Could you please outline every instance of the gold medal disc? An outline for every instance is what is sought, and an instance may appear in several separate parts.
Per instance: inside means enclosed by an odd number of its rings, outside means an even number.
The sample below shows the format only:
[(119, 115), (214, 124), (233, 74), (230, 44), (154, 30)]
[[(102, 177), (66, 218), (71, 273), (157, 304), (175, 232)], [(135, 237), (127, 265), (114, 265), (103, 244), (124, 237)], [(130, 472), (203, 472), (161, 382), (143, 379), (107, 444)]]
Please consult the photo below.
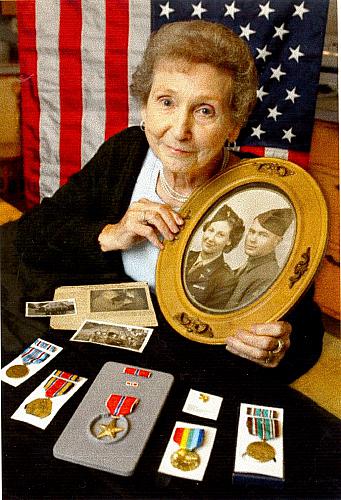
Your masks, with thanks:
[(196, 469), (200, 463), (200, 458), (198, 454), (194, 451), (186, 449), (181, 448), (172, 454), (171, 459), (171, 463), (174, 467), (179, 469), (183, 471), (188, 471)]
[(13, 365), (6, 370), (6, 375), (11, 378), (20, 378), (26, 376), (29, 372), (29, 370), (27, 366), (25, 365)]
[(52, 408), (52, 401), (48, 398), (39, 398), (32, 401), (25, 406), (25, 409), (26, 413), (31, 414), (40, 418), (44, 418), (50, 415)]
[(246, 454), (257, 460), (261, 462), (266, 462), (271, 460), (275, 460), (275, 449), (265, 441), (260, 441), (258, 442), (254, 442), (249, 444), (246, 451)]

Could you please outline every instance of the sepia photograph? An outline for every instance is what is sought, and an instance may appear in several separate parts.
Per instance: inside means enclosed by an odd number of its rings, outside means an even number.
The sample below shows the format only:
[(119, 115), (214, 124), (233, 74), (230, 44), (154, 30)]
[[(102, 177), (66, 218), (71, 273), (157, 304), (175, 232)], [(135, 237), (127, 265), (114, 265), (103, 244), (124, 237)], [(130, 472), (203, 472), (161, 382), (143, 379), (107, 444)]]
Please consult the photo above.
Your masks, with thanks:
[(184, 257), (184, 283), (186, 292), (195, 305), (212, 312), (225, 312), (246, 306), (261, 296), (274, 282), (283, 268), (291, 251), (295, 236), (295, 212), (289, 200), (281, 193), (273, 189), (249, 187), (228, 195), (199, 222), (190, 239)]
[(53, 301), (31, 302), (26, 302), (26, 317), (42, 317), (70, 315), (74, 315), (77, 314), (76, 305), (75, 299), (66, 299), (68, 300)]
[[(158, 259), (156, 282), (156, 291), (162, 312), (175, 330), (189, 339), (208, 344), (225, 344), (227, 334), (231, 335), (239, 328), (248, 328), (250, 324), (275, 320), (291, 309), (307, 288), (316, 272), (324, 252), (327, 239), (327, 215), (325, 201), (321, 192), (305, 170), (287, 160), (275, 158), (253, 158), (243, 161), (239, 166), (219, 175), (193, 194), (182, 213), (185, 223), (175, 242), (167, 242)], [(298, 184), (306, 192), (306, 202), (302, 203), (297, 194)], [(174, 262), (182, 264), (174, 269)]]
[(105, 290), (90, 290), (90, 312), (124, 311), (140, 310), (144, 310), (148, 309), (148, 303), (145, 291), (143, 288), (113, 288)]
[(54, 299), (59, 300), (72, 296), (77, 300), (77, 315), (66, 318), (54, 316), (50, 322), (51, 328), (55, 329), (78, 330), (85, 320), (108, 322), (118, 324), (124, 324), (133, 325), (141, 327), (152, 327), (158, 324), (149, 288), (147, 282), (129, 282), (125, 283), (118, 283), (98, 284), (71, 286), (64, 286), (60, 287), (55, 290)]
[(71, 338), (70, 341), (87, 342), (136, 351), (137, 352), (142, 352), (147, 344), (152, 333), (152, 329), (148, 328), (142, 328), (130, 325), (122, 325), (111, 323), (92, 321), (86, 320)]

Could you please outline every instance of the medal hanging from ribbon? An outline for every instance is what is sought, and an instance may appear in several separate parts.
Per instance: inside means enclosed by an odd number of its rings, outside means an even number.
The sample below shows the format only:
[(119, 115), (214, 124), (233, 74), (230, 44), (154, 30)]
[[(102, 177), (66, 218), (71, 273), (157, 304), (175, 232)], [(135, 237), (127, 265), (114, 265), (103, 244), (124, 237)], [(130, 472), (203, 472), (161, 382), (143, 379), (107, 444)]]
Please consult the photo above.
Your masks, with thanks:
[(111, 394), (106, 402), (106, 407), (109, 413), (106, 415), (101, 415), (91, 424), (90, 428), (91, 432), (97, 439), (101, 440), (105, 439), (105, 442), (114, 442), (123, 438), (127, 433), (129, 428), (129, 424), (126, 416), (133, 412), (139, 402), (139, 398), (132, 396), (127, 396), (116, 394)]
[(248, 408), (247, 413), (254, 416), (247, 417), (246, 423), (249, 434), (259, 437), (259, 441), (253, 442), (249, 444), (246, 451), (243, 456), (246, 454), (261, 462), (266, 462), (272, 460), (276, 461), (276, 456), (275, 449), (267, 441), (274, 439), (280, 436), (280, 423), (275, 416), (277, 417), (277, 412), (272, 410), (256, 408)]
[(196, 469), (200, 464), (200, 457), (195, 450), (203, 444), (205, 432), (203, 428), (184, 428), (180, 427), (175, 429), (173, 440), (181, 447), (171, 455), (171, 463), (174, 467), (184, 471), (188, 471)]
[(45, 393), (45, 397), (36, 399), (28, 403), (25, 407), (26, 413), (31, 414), (40, 418), (44, 418), (50, 415), (52, 410), (52, 398), (58, 397), (66, 394), (74, 388), (76, 382), (80, 380), (79, 376), (56, 369), (52, 376), (49, 378), (44, 386)]
[(32, 364), (37, 364), (41, 363), (47, 359), (51, 356), (46, 352), (34, 347), (27, 347), (21, 355), (21, 359), (23, 364), (13, 365), (8, 368), (6, 372), (6, 375), (11, 378), (18, 378), (25, 377), (29, 373), (29, 369), (27, 365)]

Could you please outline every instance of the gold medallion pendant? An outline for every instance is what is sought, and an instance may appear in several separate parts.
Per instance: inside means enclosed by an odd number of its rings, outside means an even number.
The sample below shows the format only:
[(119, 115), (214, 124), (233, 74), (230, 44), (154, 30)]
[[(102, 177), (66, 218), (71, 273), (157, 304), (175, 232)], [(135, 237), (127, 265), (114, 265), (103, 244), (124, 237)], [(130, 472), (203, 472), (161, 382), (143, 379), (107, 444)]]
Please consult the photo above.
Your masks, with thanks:
[(245, 454), (263, 463), (272, 460), (276, 461), (276, 456), (275, 449), (269, 444), (265, 441), (260, 441), (258, 442), (253, 442), (248, 445)]
[(183, 471), (190, 471), (196, 469), (200, 464), (200, 458), (197, 452), (193, 450), (183, 449), (185, 448), (181, 448), (175, 452), (171, 456), (171, 463), (174, 467), (179, 469)]
[(14, 365), (10, 367), (9, 367), (6, 372), (6, 375), (11, 378), (21, 378), (25, 376), (29, 373), (29, 370), (27, 366), (25, 365)]
[(52, 406), (52, 401), (48, 398), (39, 398), (32, 401), (25, 406), (25, 409), (26, 413), (31, 414), (40, 418), (44, 418), (50, 415), (51, 414)]

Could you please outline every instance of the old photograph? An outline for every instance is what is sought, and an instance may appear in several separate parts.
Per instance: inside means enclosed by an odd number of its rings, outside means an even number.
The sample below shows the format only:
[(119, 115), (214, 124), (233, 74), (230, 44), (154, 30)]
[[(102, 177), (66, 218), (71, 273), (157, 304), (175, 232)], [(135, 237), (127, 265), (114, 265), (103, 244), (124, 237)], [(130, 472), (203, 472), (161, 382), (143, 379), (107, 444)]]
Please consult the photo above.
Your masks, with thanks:
[(148, 309), (148, 304), (146, 294), (144, 288), (110, 288), (112, 289), (100, 290), (90, 290), (90, 312), (124, 311), (140, 310), (144, 310)]
[(37, 317), (71, 315), (77, 314), (76, 305), (75, 299), (66, 299), (68, 300), (53, 301), (31, 302), (26, 302), (26, 311), (25, 315), (29, 317)]
[(195, 305), (211, 312), (226, 312), (246, 306), (260, 297), (274, 282), (285, 265), (294, 241), (295, 231), (295, 212), (287, 198), (281, 193), (273, 189), (249, 187), (230, 195), (223, 200), (200, 221), (190, 240), (184, 257), (183, 278), (186, 292)]
[(98, 344), (141, 352), (142, 352), (148, 341), (152, 333), (152, 329), (148, 328), (142, 328), (130, 325), (121, 325), (113, 323), (100, 322), (90, 321), (86, 320), (73, 336), (70, 340), (74, 341), (95, 343)]

